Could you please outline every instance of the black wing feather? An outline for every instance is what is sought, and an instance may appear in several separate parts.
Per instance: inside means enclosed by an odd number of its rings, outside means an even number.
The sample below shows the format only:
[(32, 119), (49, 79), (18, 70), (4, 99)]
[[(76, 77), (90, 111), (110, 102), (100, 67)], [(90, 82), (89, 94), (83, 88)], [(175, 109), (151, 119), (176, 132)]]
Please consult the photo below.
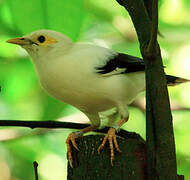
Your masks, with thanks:
[(129, 73), (133, 72), (144, 71), (145, 69), (144, 61), (140, 58), (136, 57), (121, 53), (118, 53), (117, 55), (108, 60), (106, 64), (105, 65), (101, 67), (97, 67), (96, 69), (98, 70), (97, 73), (104, 74), (110, 73), (118, 68), (126, 68), (126, 70), (122, 73)]

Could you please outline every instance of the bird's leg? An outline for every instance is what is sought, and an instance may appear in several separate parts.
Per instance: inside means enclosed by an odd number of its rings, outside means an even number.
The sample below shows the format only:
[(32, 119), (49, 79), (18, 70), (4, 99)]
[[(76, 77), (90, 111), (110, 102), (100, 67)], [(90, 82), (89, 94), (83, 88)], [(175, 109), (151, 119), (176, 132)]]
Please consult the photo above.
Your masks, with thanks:
[(67, 150), (67, 158), (71, 167), (73, 167), (72, 162), (73, 162), (71, 152), (72, 154), (71, 147), (71, 143), (79, 152), (79, 147), (78, 149), (76, 142), (75, 143), (75, 139), (81, 136), (85, 133), (89, 132), (90, 131), (96, 130), (98, 127), (99, 126), (95, 126), (91, 125), (91, 126), (85, 128), (79, 131), (70, 133), (66, 140)]
[(116, 149), (118, 152), (122, 152), (121, 151), (119, 148), (116, 138), (115, 132), (119, 131), (120, 127), (126, 122), (128, 121), (128, 117), (126, 118), (124, 118), (120, 120), (117, 124), (117, 125), (114, 126), (110, 128), (107, 134), (104, 138), (103, 142), (102, 143), (99, 147), (98, 149), (98, 153), (100, 153), (100, 152), (103, 148), (107, 140), (108, 142), (109, 140), (110, 152), (110, 158), (111, 164), (113, 167), (114, 153), (114, 145)]

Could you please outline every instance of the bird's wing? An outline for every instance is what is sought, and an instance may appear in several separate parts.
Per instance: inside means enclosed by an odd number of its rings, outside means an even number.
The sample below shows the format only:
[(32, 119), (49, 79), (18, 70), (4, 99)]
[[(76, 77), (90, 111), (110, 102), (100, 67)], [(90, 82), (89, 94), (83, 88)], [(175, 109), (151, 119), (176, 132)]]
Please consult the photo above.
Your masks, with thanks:
[(96, 67), (96, 73), (98, 73), (104, 76), (109, 76), (118, 74), (129, 73), (135, 72), (144, 71), (145, 69), (144, 61), (140, 58), (136, 57), (121, 53), (119, 53), (115, 55), (108, 59), (104, 65), (99, 67)]

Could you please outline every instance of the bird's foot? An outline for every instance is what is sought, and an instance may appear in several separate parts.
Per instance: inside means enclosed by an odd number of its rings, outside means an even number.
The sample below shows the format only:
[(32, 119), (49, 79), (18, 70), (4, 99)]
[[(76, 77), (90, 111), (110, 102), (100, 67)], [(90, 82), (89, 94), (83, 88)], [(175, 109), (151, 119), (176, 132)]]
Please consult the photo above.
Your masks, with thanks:
[[(79, 149), (76, 143), (75, 139), (79, 137), (81, 132), (79, 131), (80, 132), (76, 132), (70, 133), (66, 140), (67, 150), (67, 158), (71, 167), (73, 167), (73, 163), (72, 154), (70, 153), (72, 153), (71, 149), (71, 144), (72, 144), (76, 150), (77, 149), (79, 152)], [(72, 143), (70, 144), (70, 141)]]
[(100, 152), (103, 148), (107, 140), (109, 141), (110, 151), (110, 158), (111, 164), (113, 167), (114, 153), (114, 149), (113, 144), (114, 144), (117, 151), (120, 152), (122, 151), (120, 150), (116, 139), (115, 130), (116, 132), (115, 128), (110, 128), (107, 134), (104, 138), (103, 142), (102, 143), (99, 147), (98, 149), (98, 153), (100, 153)]

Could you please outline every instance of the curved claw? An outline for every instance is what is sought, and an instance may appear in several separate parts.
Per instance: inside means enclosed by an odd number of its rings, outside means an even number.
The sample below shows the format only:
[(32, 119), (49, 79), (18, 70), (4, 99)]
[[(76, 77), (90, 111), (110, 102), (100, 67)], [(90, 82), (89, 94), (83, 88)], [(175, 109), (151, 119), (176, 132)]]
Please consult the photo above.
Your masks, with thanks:
[(66, 140), (67, 150), (67, 158), (71, 167), (73, 168), (73, 163), (72, 156), (71, 152), (72, 153), (70, 142), (71, 142), (71, 143), (74, 147), (76, 149), (79, 151), (79, 149), (75, 141), (76, 138), (78, 137), (76, 133), (73, 133), (69, 134), (69, 135)]
[[(115, 145), (115, 147), (118, 152), (122, 152), (119, 148), (118, 144), (116, 139), (115, 130), (114, 128), (110, 128), (107, 135), (105, 136), (103, 141), (101, 145), (100, 145), (98, 149), (98, 153), (100, 153), (100, 152), (103, 148), (107, 140), (109, 141), (110, 151), (110, 158), (111, 164), (113, 167), (114, 153), (114, 147)], [(114, 146), (113, 145), (114, 143)]]

